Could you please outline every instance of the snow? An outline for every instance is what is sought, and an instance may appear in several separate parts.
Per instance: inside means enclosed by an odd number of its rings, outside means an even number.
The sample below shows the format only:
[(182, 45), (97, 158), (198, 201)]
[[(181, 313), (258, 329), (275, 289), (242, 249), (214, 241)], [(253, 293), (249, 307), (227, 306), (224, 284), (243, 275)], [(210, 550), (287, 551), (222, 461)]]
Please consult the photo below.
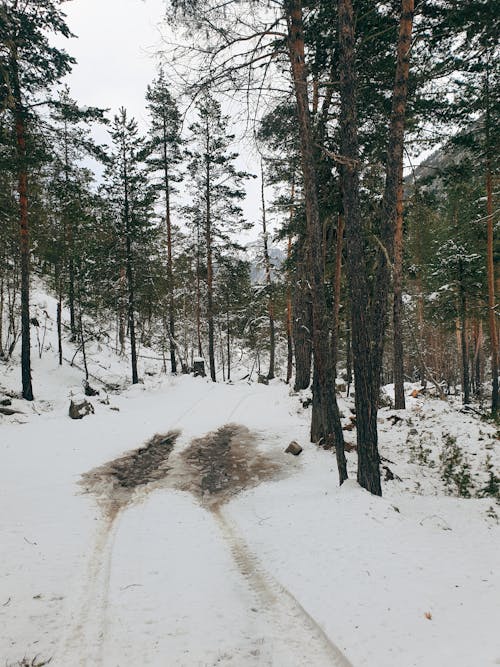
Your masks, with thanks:
[[(351, 480), (338, 488), (334, 455), (307, 443), (309, 412), (279, 379), (265, 385), (236, 382), (232, 385), (191, 377), (147, 376), (144, 383), (109, 395), (109, 405), (102, 396), (91, 398), (96, 413), (76, 422), (67, 417), (70, 396), (81, 392), (82, 373), (68, 365), (57, 368), (53, 330), (47, 332), (47, 351), (34, 361), (35, 403), (30, 407), (15, 398), (12, 405), (27, 414), (0, 418), (0, 656), (6, 665), (37, 655), (56, 667), (93, 666), (235, 665), (397, 667), (485, 666), (499, 664), (500, 528), (490, 509), (499, 510), (493, 499), (452, 497), (439, 472), (439, 452), (444, 433), (454, 436), (470, 460), (474, 496), (485, 482), (484, 459), (489, 453), (498, 469), (498, 443), (493, 426), (458, 410), (458, 405), (429, 397), (408, 398), (408, 407), (393, 426), (390, 408), (380, 412), (381, 452), (397, 479), (384, 483), (384, 498), (375, 498)], [(137, 490), (131, 502), (115, 516), (106, 516), (93, 494), (84, 494), (78, 480), (84, 473), (140, 446), (155, 433), (181, 429), (172, 456), (177, 456), (195, 439), (229, 422), (244, 425), (257, 434), (257, 447), (280, 464), (276, 477), (237, 494), (215, 511), (190, 493), (173, 487), (168, 481)], [(94, 374), (124, 386), (129, 367), (107, 347), (89, 346)], [(17, 388), (18, 369), (2, 366), (1, 384), (7, 389)], [(283, 452), (292, 438), (305, 448), (298, 459)], [(51, 298), (38, 295), (50, 314), (56, 312)], [(350, 476), (354, 478), (356, 453), (348, 453)], [(347, 424), (350, 404), (342, 398), (340, 405)], [(427, 448), (426, 462), (416, 453)]]

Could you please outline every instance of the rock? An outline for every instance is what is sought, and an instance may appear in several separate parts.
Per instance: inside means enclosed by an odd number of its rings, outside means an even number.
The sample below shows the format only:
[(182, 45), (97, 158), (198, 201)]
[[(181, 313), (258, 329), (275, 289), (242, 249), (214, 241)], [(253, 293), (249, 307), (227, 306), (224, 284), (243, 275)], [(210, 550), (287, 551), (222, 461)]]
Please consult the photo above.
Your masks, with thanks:
[(3, 406), (11, 406), (12, 404), (12, 400), (8, 398), (5, 398), (0, 400), (0, 405)]
[(94, 414), (94, 409), (93, 405), (89, 402), (85, 400), (80, 402), (75, 402), (71, 399), (69, 410), (69, 414), (70, 418), (75, 419), (81, 419), (86, 416), (90, 414)]
[(269, 381), (267, 377), (263, 375), (259, 375), (258, 378), (258, 383), (261, 384), (265, 385), (269, 385)]
[(286, 453), (290, 453), (296, 456), (300, 455), (300, 454), (303, 450), (303, 449), (296, 441), (292, 441), (288, 446), (285, 451)]

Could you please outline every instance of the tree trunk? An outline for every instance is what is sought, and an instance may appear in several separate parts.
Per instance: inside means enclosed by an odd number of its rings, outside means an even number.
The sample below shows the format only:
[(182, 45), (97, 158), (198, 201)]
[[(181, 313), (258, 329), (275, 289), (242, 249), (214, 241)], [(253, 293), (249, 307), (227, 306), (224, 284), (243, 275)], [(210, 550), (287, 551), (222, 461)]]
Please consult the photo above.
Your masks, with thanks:
[(80, 342), (81, 346), (83, 362), (84, 365), (85, 377), (86, 382), (88, 382), (89, 376), (87, 361), (85, 339), (84, 334), (82, 313), (81, 310), (81, 306), (80, 306), (78, 319), (79, 325)]
[(268, 381), (275, 378), (275, 328), (273, 290), (270, 259), (268, 245), (265, 197), (264, 172), (263, 163), (261, 159), (261, 190), (262, 212), (263, 247), (265, 274), (268, 293), (268, 306), (270, 349), (269, 370), (267, 376)]
[(499, 384), (498, 380), (499, 362), (495, 294), (494, 238), (493, 192), (492, 183), (490, 128), (489, 79), (487, 75), (486, 82), (486, 150), (487, 154), (486, 165), (487, 224), (487, 267), (488, 289), (488, 315), (491, 361), (492, 389), (491, 408), (492, 416), (496, 416), (499, 409)]
[(291, 254), (292, 242), (291, 233), (288, 238), (287, 257), (288, 264), (287, 275), (287, 290), (286, 313), (287, 348), (287, 366), (286, 383), (289, 384), (291, 380), (293, 372), (293, 349), (292, 326), (292, 304), (291, 285), (290, 266), (289, 266)]
[(229, 299), (227, 299), (226, 306), (226, 322), (227, 334), (226, 338), (227, 356), (227, 369), (228, 381), (232, 380), (231, 379), (231, 335), (230, 328), (229, 305)]
[(342, 249), (345, 225), (343, 216), (340, 213), (338, 217), (337, 228), (335, 264), (334, 289), (334, 301), (333, 322), (332, 333), (333, 331), (332, 342), (333, 370), (334, 368), (335, 378), (337, 374), (338, 343), (339, 337), (339, 320), (340, 306), (341, 288), (342, 266)]
[(358, 458), (358, 483), (375, 495), (381, 495), (378, 446), (377, 416), (379, 381), (374, 371), (372, 343), (370, 338), (371, 324), (367, 278), (367, 269), (365, 261), (364, 233), (360, 207), (359, 176), (358, 172), (359, 160), (357, 115), (356, 108), (355, 51), (354, 20), (351, 0), (338, 0), (340, 56), (339, 60), (341, 105), (340, 116), (341, 150), (345, 160), (342, 170), (343, 205), (346, 227), (347, 269), (350, 293), (351, 328), (354, 371)]
[(200, 273), (201, 269), (200, 262), (200, 230), (198, 224), (197, 229), (197, 239), (196, 262), (196, 328), (197, 336), (198, 356), (203, 357), (201, 337), (201, 278)]
[(135, 323), (135, 309), (134, 286), (132, 259), (132, 247), (131, 232), (130, 207), (128, 187), (128, 178), (126, 157), (124, 145), (123, 150), (124, 172), (124, 210), (126, 253), (126, 271), (128, 291), (128, 321), (131, 351), (132, 384), (137, 384), (139, 381), (138, 374)]
[(175, 347), (172, 341), (175, 340), (175, 325), (174, 302), (173, 269), (172, 238), (171, 212), (170, 199), (170, 183), (167, 150), (167, 134), (166, 119), (164, 116), (163, 121), (163, 161), (164, 177), (165, 199), (166, 208), (165, 213), (167, 236), (167, 267), (168, 289), (169, 315), (169, 330), (171, 373), (177, 374), (177, 367), (175, 351)]
[(474, 376), (475, 392), (476, 398), (481, 399), (482, 395), (482, 356), (483, 328), (481, 320), (477, 319), (474, 324)]
[(396, 208), (396, 223), (394, 243), (393, 286), (393, 373), (395, 404), (395, 409), (405, 409), (404, 378), (404, 357), (402, 323), (402, 311), (403, 307), (402, 292), (403, 270), (403, 164), (401, 160), (399, 167), (399, 173)]
[(62, 335), (62, 291), (59, 287), (59, 291), (57, 307), (57, 329), (58, 349), (58, 353), (59, 365), (62, 366), (63, 360)]
[(292, 323), (295, 364), (295, 375), (294, 390), (299, 391), (309, 387), (311, 379), (312, 355), (312, 307), (310, 290), (308, 286), (307, 273), (305, 262), (305, 238), (299, 238), (297, 242), (296, 259), (296, 280), (293, 293), (292, 309), (293, 315)]
[(465, 287), (463, 281), (463, 268), (461, 260), (459, 262), (459, 289), (460, 337), (461, 364), (462, 374), (462, 392), (463, 404), (468, 404), (470, 401), (470, 385), (469, 362), (469, 356), (467, 336), (467, 303)]
[(216, 382), (215, 356), (214, 335), (213, 289), (213, 262), (211, 218), (211, 181), (210, 158), (210, 132), (207, 118), (206, 131), (206, 179), (205, 183), (206, 191), (206, 242), (207, 264), (207, 309), (208, 331), (209, 359), (210, 374), (212, 382)]
[(11, 55), (11, 70), (13, 74), (12, 84), (14, 101), (14, 112), (18, 165), (19, 228), (21, 283), (21, 339), (22, 343), (21, 352), (22, 395), (25, 400), (33, 401), (33, 394), (31, 376), (30, 323), (29, 301), (30, 297), (30, 249), (28, 211), (27, 161), (26, 148), (25, 112), (22, 102), (17, 63), (16, 54)]
[(335, 392), (334, 379), (329, 341), (329, 326), (324, 286), (324, 279), (322, 267), (321, 226), (319, 215), (314, 157), (314, 147), (309, 106), (304, 46), (302, 7), (301, 0), (288, 0), (285, 5), (287, 12), (289, 55), (296, 101), (297, 115), (299, 123), (300, 148), (304, 187), (304, 191), (307, 227), (307, 251), (310, 276), (313, 323), (313, 330), (312, 334), (315, 370), (317, 374), (318, 386), (313, 398), (320, 407), (326, 444), (335, 446), (340, 484), (347, 478), (347, 468), (344, 447), (343, 434)]

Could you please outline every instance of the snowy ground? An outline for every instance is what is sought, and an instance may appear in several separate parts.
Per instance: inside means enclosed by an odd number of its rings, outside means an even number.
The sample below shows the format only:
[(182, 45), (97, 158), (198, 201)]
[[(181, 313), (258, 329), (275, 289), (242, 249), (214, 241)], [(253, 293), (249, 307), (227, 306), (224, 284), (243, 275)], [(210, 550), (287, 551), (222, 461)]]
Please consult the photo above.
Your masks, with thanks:
[[(268, 386), (240, 382), (230, 385), (188, 377), (146, 376), (146, 383), (109, 396), (109, 405), (92, 398), (96, 413), (76, 422), (67, 417), (69, 396), (81, 390), (81, 372), (67, 365), (58, 369), (51, 334), (47, 336), (48, 351), (35, 361), (34, 386), (37, 398), (32, 407), (14, 399), (13, 406), (26, 414), (0, 417), (0, 664), (10, 664), (36, 656), (58, 667), (83, 665), (107, 667), (233, 665), (396, 667), (483, 667), (500, 664), (500, 547), (499, 506), (493, 498), (476, 498), (487, 481), (485, 458), (490, 455), (498, 471), (499, 449), (493, 426), (435, 399), (410, 398), (408, 408), (394, 426), (390, 408), (380, 412), (381, 451), (396, 479), (385, 483), (383, 499), (372, 497), (351, 481), (338, 489), (334, 456), (307, 443), (309, 413), (279, 380)], [(95, 495), (82, 492), (81, 475), (142, 445), (154, 434), (180, 429), (171, 457), (173, 472), (192, 441), (230, 422), (249, 428), (259, 452), (277, 465), (271, 479), (253, 485), (214, 507), (172, 480), (139, 487), (119, 511), (107, 515)], [(443, 482), (439, 454), (448, 435), (467, 451), (472, 499), (452, 497), (454, 482)], [(102, 378), (123, 378), (127, 368), (106, 348), (94, 348), (94, 369)], [(0, 387), (17, 389), (18, 370), (0, 366)], [(304, 445), (304, 453), (296, 459), (283, 451), (292, 438)], [(341, 401), (346, 425), (349, 421), (349, 403)], [(354, 472), (356, 452), (348, 454), (350, 470)], [(346, 431), (346, 438), (354, 443), (355, 433)]]

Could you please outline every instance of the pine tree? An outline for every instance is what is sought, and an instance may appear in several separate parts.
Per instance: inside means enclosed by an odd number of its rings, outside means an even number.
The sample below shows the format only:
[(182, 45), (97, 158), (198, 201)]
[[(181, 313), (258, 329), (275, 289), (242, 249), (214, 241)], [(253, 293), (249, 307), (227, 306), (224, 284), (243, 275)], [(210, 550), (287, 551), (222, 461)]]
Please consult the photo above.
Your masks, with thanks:
[(158, 76), (151, 86), (148, 86), (146, 97), (151, 123), (149, 134), (149, 147), (150, 153), (148, 161), (152, 171), (158, 175), (157, 191), (162, 194), (164, 202), (164, 211), (167, 240), (167, 278), (168, 300), (168, 328), (170, 343), (170, 352), (171, 372), (175, 374), (177, 370), (175, 347), (175, 313), (173, 259), (172, 209), (172, 196), (176, 192), (174, 184), (180, 181), (182, 177), (178, 170), (182, 159), (181, 117), (175, 99), (170, 93), (163, 69), (160, 69)]
[(21, 276), (21, 313), (22, 347), (21, 355), (22, 395), (27, 400), (33, 400), (30, 345), (30, 281), (29, 196), (28, 174), (31, 156), (27, 148), (27, 140), (36, 117), (32, 105), (39, 100), (40, 94), (47, 92), (70, 71), (73, 60), (66, 52), (51, 45), (47, 34), (52, 33), (66, 37), (70, 36), (63, 12), (59, 9), (60, 1), (40, 0), (33, 2), (19, 3), (11, 0), (0, 4), (0, 109), (8, 109), (15, 129), (17, 153), (17, 185), (19, 204), (19, 245)]
[[(190, 127), (191, 136), (190, 159), (188, 169), (192, 180), (191, 185), (193, 204), (185, 209), (195, 224), (198, 263), (201, 263), (200, 248), (204, 250), (204, 266), (207, 298), (206, 305), (206, 314), (208, 330), (208, 351), (211, 381), (216, 382), (215, 351), (214, 302), (214, 267), (223, 248), (236, 245), (231, 240), (232, 234), (246, 227), (239, 204), (245, 195), (242, 185), (248, 174), (237, 170), (234, 164), (238, 154), (230, 151), (230, 146), (235, 137), (228, 132), (228, 117), (222, 114), (220, 103), (206, 91), (196, 106), (198, 118)], [(200, 265), (197, 275), (200, 281)]]
[(148, 176), (144, 162), (144, 140), (139, 136), (137, 123), (134, 118), (129, 119), (125, 108), (121, 108), (114, 118), (110, 132), (113, 143), (113, 149), (106, 171), (106, 188), (113, 210), (118, 244), (117, 253), (120, 263), (120, 270), (126, 284), (127, 304), (126, 308), (131, 354), (132, 383), (136, 384), (139, 380), (137, 362), (136, 315), (137, 306), (135, 297), (139, 272), (146, 269), (142, 262), (148, 257), (139, 253), (141, 246), (148, 245), (154, 232), (152, 217), (153, 213), (154, 192), (149, 183)]

